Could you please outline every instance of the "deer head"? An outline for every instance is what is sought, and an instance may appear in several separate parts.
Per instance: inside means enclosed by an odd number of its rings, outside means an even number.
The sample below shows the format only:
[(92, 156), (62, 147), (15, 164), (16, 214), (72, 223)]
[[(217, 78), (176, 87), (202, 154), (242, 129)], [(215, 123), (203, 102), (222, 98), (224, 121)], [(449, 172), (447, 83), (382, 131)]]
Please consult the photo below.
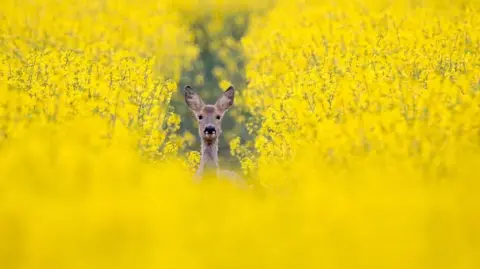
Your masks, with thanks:
[(194, 114), (198, 122), (199, 134), (203, 143), (210, 145), (218, 141), (219, 136), (222, 134), (221, 123), (225, 112), (234, 104), (234, 87), (230, 86), (217, 100), (215, 104), (204, 104), (201, 98), (190, 86), (185, 86), (185, 101), (190, 109)]

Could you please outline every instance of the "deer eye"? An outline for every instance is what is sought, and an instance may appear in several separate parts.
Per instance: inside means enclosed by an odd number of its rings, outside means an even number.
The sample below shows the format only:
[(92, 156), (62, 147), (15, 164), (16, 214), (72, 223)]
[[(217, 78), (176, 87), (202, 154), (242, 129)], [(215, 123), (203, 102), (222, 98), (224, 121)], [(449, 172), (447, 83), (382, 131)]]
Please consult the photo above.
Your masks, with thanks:
[(202, 120), (203, 118), (202, 114), (201, 116), (200, 114), (198, 117), (199, 120)]
[(218, 114), (216, 117), (217, 120), (220, 120), (221, 118), (220, 114), (219, 116)]

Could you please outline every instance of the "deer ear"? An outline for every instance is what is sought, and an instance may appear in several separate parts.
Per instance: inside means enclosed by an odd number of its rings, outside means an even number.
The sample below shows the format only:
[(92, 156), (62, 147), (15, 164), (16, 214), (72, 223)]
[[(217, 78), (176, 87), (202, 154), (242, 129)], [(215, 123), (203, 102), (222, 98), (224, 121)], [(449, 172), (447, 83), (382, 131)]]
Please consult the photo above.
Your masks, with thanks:
[(189, 86), (188, 85), (184, 87), (185, 93), (185, 101), (190, 109), (194, 111), (195, 112), (199, 112), (204, 106), (204, 104), (202, 100), (198, 94)]
[(233, 86), (230, 86), (218, 99), (215, 105), (220, 111), (224, 112), (230, 108), (233, 105), (234, 101), (234, 96), (235, 90)]

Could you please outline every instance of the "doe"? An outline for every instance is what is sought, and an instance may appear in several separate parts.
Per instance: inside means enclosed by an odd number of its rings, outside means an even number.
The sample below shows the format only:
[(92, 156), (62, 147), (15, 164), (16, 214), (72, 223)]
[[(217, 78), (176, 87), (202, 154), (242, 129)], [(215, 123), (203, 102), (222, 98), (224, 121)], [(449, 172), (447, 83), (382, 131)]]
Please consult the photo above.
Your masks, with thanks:
[(209, 170), (214, 169), (218, 178), (223, 179), (229, 179), (234, 183), (242, 187), (246, 187), (247, 185), (245, 181), (238, 175), (231, 171), (219, 169), (218, 156), (218, 142), (219, 138), (222, 133), (221, 123), (225, 113), (234, 103), (235, 88), (231, 85), (217, 100), (215, 104), (205, 104), (198, 94), (191, 88), (193, 87), (187, 85), (184, 89), (185, 91), (185, 101), (189, 108), (195, 116), (198, 122), (198, 128), (201, 141), (201, 157), (200, 164), (195, 175), (195, 180), (200, 181), (205, 173)]

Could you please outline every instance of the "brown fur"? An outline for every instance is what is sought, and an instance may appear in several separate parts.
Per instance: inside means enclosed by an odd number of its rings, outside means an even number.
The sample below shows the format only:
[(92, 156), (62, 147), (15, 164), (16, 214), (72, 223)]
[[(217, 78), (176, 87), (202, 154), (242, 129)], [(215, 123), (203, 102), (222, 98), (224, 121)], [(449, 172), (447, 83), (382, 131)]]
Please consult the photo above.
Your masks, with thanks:
[[(234, 103), (234, 95), (235, 91), (233, 86), (230, 86), (218, 99), (214, 105), (209, 104), (205, 104), (198, 94), (189, 86), (185, 86), (185, 101), (197, 119), (199, 135), (201, 139), (201, 159), (199, 167), (196, 174), (196, 178), (200, 180), (203, 174), (210, 169), (215, 169), (217, 177), (230, 179), (246, 187), (246, 185), (242, 178), (230, 171), (223, 171), (219, 169), (218, 160), (218, 141), (219, 137), (222, 133), (221, 124), (223, 117), (226, 112)], [(207, 132), (206, 127), (215, 129), (213, 134)]]

